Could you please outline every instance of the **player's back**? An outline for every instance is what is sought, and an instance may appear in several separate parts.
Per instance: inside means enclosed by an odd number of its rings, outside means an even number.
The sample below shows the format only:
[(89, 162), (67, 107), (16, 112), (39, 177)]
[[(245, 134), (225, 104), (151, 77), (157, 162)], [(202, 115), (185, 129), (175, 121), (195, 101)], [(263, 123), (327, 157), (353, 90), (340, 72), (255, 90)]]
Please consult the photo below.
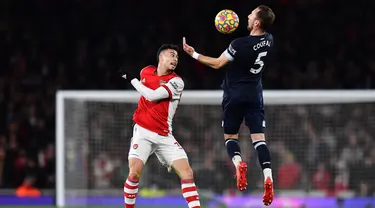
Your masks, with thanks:
[(248, 36), (236, 39), (232, 42), (226, 52), (228, 53), (233, 60), (228, 67), (225, 73), (225, 77), (222, 86), (223, 90), (228, 90), (241, 92), (242, 95), (247, 94), (261, 93), (262, 89), (262, 82), (261, 84), (262, 73), (269, 61), (273, 46), (273, 37), (270, 33), (266, 33), (261, 36)]

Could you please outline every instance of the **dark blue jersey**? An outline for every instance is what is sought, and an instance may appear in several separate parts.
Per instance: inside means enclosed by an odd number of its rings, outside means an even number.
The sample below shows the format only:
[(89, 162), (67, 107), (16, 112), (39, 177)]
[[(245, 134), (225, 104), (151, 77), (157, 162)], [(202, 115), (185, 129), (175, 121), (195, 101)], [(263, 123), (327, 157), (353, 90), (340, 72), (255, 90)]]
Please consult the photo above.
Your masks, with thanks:
[(255, 90), (259, 92), (262, 88), (261, 79), (263, 71), (268, 64), (271, 54), (273, 46), (273, 36), (269, 33), (265, 33), (264, 35), (258, 36), (250, 36), (234, 39), (224, 53), (226, 57), (230, 59), (231, 61), (226, 71), (222, 86), (223, 89), (226, 90), (234, 89), (243, 91), (248, 92)]

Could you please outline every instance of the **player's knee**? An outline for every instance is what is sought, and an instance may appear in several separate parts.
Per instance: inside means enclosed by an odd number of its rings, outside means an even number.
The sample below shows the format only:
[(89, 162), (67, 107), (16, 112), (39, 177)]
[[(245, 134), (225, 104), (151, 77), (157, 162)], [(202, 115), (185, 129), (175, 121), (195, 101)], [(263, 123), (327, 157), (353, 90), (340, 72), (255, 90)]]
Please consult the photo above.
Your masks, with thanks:
[(228, 139), (238, 139), (239, 135), (238, 133), (236, 134), (224, 134), (224, 138), (225, 140)]
[(194, 178), (194, 174), (192, 169), (191, 167), (188, 167), (184, 168), (184, 169), (180, 171), (180, 178), (183, 179), (192, 179)]
[(138, 180), (140, 177), (144, 166), (143, 161), (137, 158), (133, 158), (129, 159), (129, 177)]
[(138, 180), (137, 181), (140, 179), (141, 173), (142, 172), (135, 171), (130, 171), (128, 175), (128, 178), (130, 178), (134, 180)]
[(252, 142), (263, 141), (265, 141), (265, 134), (263, 133), (253, 133), (255, 134), (251, 134), (251, 136)]

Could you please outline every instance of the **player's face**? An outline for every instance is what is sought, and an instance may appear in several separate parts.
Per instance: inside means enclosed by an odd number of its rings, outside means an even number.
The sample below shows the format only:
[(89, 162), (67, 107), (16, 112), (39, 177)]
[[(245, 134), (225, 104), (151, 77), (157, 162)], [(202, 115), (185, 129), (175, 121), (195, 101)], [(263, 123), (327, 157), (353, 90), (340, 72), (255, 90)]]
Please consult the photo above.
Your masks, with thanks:
[(162, 65), (163, 66), (168, 70), (174, 70), (176, 67), (178, 63), (178, 55), (177, 51), (176, 51), (172, 49), (166, 49), (166, 50), (162, 52), (159, 58), (160, 61)]
[(260, 23), (258, 19), (257, 18), (257, 14), (259, 10), (258, 8), (254, 9), (248, 16), (248, 24), (247, 28), (250, 32), (251, 31), (256, 27), (258, 27)]

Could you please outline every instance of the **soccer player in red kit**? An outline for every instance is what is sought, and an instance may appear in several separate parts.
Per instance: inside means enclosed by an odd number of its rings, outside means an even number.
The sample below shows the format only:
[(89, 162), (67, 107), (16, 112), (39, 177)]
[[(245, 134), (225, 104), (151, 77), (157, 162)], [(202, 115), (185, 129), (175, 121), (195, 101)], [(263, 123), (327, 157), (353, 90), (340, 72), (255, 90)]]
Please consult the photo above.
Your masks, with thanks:
[(125, 208), (134, 208), (138, 189), (138, 185), (141, 174), (149, 156), (155, 153), (161, 163), (167, 167), (169, 171), (173, 168), (180, 178), (181, 182), (182, 194), (187, 202), (189, 208), (200, 208), (200, 203), (198, 193), (194, 181), (193, 172), (189, 164), (187, 154), (176, 140), (172, 134), (172, 121), (182, 94), (184, 87), (184, 81), (174, 71), (178, 63), (178, 46), (169, 44), (164, 44), (159, 49), (157, 53), (158, 66), (148, 66), (142, 69), (140, 73), (140, 81), (128, 71), (122, 71), (122, 77), (128, 80), (141, 95), (138, 105), (133, 117), (135, 123), (128, 157), (129, 163), (129, 174), (124, 186)]

